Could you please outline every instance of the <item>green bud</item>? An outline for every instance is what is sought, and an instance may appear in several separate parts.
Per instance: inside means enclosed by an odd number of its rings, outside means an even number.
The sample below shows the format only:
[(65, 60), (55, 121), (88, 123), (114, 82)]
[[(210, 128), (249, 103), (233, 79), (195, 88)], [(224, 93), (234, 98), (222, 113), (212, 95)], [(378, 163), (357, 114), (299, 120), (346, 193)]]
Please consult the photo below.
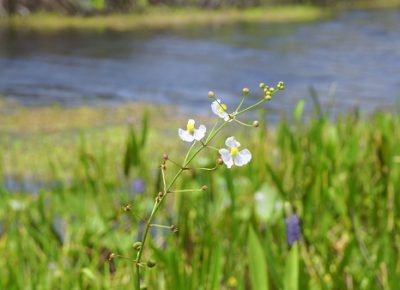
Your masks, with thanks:
[(137, 251), (140, 251), (142, 244), (141, 242), (136, 242), (133, 244), (133, 248)]
[(208, 97), (211, 98), (215, 98), (215, 93), (213, 91), (209, 91), (208, 93)]
[(253, 126), (257, 128), (258, 126), (259, 128), (259, 121), (255, 120), (253, 123)]
[(265, 88), (265, 84), (264, 83), (260, 83), (259, 86), (260, 89), (264, 89)]
[(147, 267), (152, 268), (156, 266), (156, 263), (154, 261), (150, 260), (148, 261), (147, 262)]
[(243, 88), (242, 93), (243, 91), (244, 96), (245, 95), (249, 94), (250, 90), (247, 88)]
[(278, 81), (277, 88), (279, 90), (284, 90), (285, 87), (284, 82), (280, 81), (279, 83)]
[(274, 92), (275, 90), (275, 88), (271, 87), (269, 89), (270, 92)]
[(269, 93), (267, 94), (265, 94), (264, 99), (267, 100), (271, 100), (272, 98), (271, 94)]

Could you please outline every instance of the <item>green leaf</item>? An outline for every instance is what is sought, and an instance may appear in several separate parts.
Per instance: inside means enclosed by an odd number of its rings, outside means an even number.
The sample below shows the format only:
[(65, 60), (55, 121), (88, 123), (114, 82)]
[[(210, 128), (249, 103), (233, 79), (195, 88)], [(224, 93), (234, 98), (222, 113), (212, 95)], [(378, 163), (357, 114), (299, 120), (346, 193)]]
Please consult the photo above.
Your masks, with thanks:
[(148, 132), (149, 114), (147, 110), (146, 110), (143, 115), (142, 120), (142, 127), (141, 136), (141, 140), (140, 144), (141, 148), (144, 148), (145, 145), (147, 140)]
[(133, 127), (131, 127), (129, 133), (125, 155), (124, 160), (124, 172), (125, 176), (129, 176), (131, 166), (138, 166), (140, 163), (140, 155), (139, 148), (135, 131)]
[(297, 104), (293, 113), (293, 115), (296, 121), (300, 121), (303, 114), (305, 105), (305, 101), (304, 100), (300, 100)]
[(249, 263), (249, 270), (250, 278), (252, 289), (257, 290), (269, 290), (268, 282), (268, 278), (267, 265), (264, 257), (265, 257), (263, 249), (261, 244), (257, 236), (252, 227), (251, 227), (249, 231), (248, 243)]
[(97, 277), (96, 276), (92, 271), (92, 270), (86, 267), (81, 270), (82, 274), (90, 280), (94, 282), (95, 281), (97, 281)]
[(221, 287), (220, 282), (222, 274), (222, 251), (221, 246), (216, 246), (214, 247), (211, 259), (210, 271), (209, 276), (210, 274), (210, 288), (208, 289), (215, 290), (219, 290)]
[(291, 249), (286, 262), (284, 276), (284, 290), (298, 290), (299, 266), (299, 259), (298, 254), (299, 256), (298, 250), (299, 252), (297, 240), (296, 240)]
[(315, 88), (314, 87), (310, 87), (309, 90), (313, 103), (313, 107), (315, 115), (320, 119), (324, 116), (323, 115), (321, 104), (319, 100), (319, 97), (317, 92)]

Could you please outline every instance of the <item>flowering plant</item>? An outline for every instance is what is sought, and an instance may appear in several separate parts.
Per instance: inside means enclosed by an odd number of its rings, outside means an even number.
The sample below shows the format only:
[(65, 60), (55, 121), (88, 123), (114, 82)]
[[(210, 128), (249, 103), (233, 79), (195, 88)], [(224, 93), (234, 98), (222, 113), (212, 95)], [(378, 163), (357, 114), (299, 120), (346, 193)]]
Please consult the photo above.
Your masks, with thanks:
[[(207, 184), (197, 189), (185, 189), (179, 190), (173, 189), (176, 182), (183, 172), (191, 168), (189, 167), (195, 158), (206, 148), (213, 149), (220, 153), (214, 168), (197, 168), (203, 170), (215, 170), (224, 163), (228, 169), (234, 166), (243, 166), (249, 163), (252, 158), (251, 152), (247, 149), (240, 150), (241, 145), (234, 136), (228, 137), (225, 141), (226, 148), (218, 148), (211, 145), (221, 131), (229, 124), (233, 122), (249, 127), (258, 127), (260, 122), (256, 121), (250, 124), (239, 119), (240, 116), (249, 111), (257, 108), (265, 102), (270, 100), (277, 91), (285, 89), (283, 82), (279, 82), (276, 87), (272, 87), (266, 86), (263, 82), (259, 86), (263, 93), (262, 97), (258, 101), (253, 104), (243, 108), (246, 99), (250, 93), (248, 88), (243, 88), (241, 101), (236, 108), (232, 111), (220, 99), (216, 97), (215, 93), (210, 91), (207, 96), (212, 100), (211, 107), (212, 112), (219, 117), (219, 118), (211, 130), (208, 132), (206, 126), (201, 124), (197, 127), (194, 119), (189, 119), (185, 129), (178, 128), (178, 136), (182, 141), (192, 143), (186, 154), (181, 164), (170, 159), (168, 155), (164, 154), (160, 165), (160, 169), (162, 180), (162, 189), (156, 196), (151, 212), (146, 220), (145, 227), (141, 241), (135, 242), (133, 246), (137, 252), (135, 261), (136, 269), (136, 288), (139, 290), (141, 286), (141, 269), (146, 266), (152, 268), (157, 264), (151, 260), (143, 261), (143, 255), (145, 250), (146, 242), (149, 237), (150, 228), (155, 227), (167, 228), (175, 232), (179, 229), (174, 225), (170, 226), (154, 224), (153, 222), (164, 201), (169, 194), (173, 192), (186, 192), (207, 190)], [(169, 162), (178, 166), (178, 170), (168, 183), (166, 174), (167, 166)]]

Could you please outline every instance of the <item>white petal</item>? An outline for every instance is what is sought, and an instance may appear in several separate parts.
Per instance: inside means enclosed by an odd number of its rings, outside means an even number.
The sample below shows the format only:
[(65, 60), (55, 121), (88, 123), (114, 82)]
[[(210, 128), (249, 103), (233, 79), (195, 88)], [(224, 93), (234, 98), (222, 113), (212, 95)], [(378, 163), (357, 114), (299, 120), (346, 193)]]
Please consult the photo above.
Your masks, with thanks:
[(194, 126), (195, 122), (193, 119), (189, 119), (188, 122), (188, 126), (190, 124)]
[(227, 138), (225, 143), (227, 147), (231, 148), (234, 147), (239, 147), (241, 146), (239, 142), (237, 141), (236, 141), (235, 137), (231, 136), (232, 137)]
[(219, 112), (220, 114), (219, 110), (220, 106), (219, 108), (219, 103), (217, 103), (221, 100), (218, 99), (217, 101), (213, 101), (211, 105), (211, 110), (212, 108), (213, 113), (219, 116)]
[(199, 128), (194, 130), (194, 139), (199, 141), (203, 138), (204, 138), (206, 131), (206, 127), (204, 125), (200, 125)]
[(229, 150), (228, 150), (224, 148), (222, 149), (220, 149), (219, 152), (223, 161), (227, 166), (229, 168), (231, 168), (233, 164), (233, 160), (231, 155), (230, 154)]
[(179, 137), (184, 141), (188, 142), (192, 142), (194, 140), (194, 136), (190, 134), (185, 130), (179, 128), (178, 131)]
[(211, 107), (214, 114), (218, 115), (218, 116), (226, 121), (228, 121), (230, 119), (229, 115), (226, 111), (222, 110), (221, 109), (221, 103), (220, 99), (216, 99), (218, 100), (212, 102)]
[(233, 157), (233, 162), (234, 160), (235, 165), (240, 166), (242, 166), (250, 162), (252, 156), (249, 150), (247, 149), (243, 149), (245, 150), (240, 151), (237, 155)]

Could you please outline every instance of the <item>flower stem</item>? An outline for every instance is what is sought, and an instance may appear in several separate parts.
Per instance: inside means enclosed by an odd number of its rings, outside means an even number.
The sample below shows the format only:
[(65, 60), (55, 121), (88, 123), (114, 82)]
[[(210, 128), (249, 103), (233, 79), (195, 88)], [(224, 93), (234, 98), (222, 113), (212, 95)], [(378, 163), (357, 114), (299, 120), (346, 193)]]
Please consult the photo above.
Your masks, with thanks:
[[(152, 222), (155, 215), (169, 192), (177, 180), (183, 172), (195, 157), (204, 149), (208, 147), (208, 145), (215, 137), (232, 119), (225, 121), (218, 127), (218, 122), (215, 124), (205, 142), (191, 155), (191, 153), (195, 147), (196, 141), (193, 142), (186, 155), (182, 165), (175, 175), (172, 179), (168, 186), (166, 185), (165, 174), (163, 167), (161, 169), (163, 181), (163, 193), (161, 198), (156, 198), (151, 212), (146, 222), (145, 230), (141, 241), (141, 245), (140, 249), (137, 254), (136, 261), (136, 281), (135, 286), (137, 290), (140, 290), (140, 271), (141, 261), (146, 242), (149, 234), (149, 228), (155, 225)], [(233, 117), (243, 113), (255, 108), (260, 105), (266, 101), (266, 99), (262, 99), (256, 103), (240, 111), (238, 111), (242, 105), (244, 98), (243, 98), (240, 104), (233, 114)], [(191, 191), (189, 190), (180, 190), (179, 192)], [(221, 107), (223, 106), (217, 101)], [(236, 120), (240, 123), (240, 121)]]
[[(190, 152), (194, 147), (195, 141), (188, 151), (182, 166), (175, 175), (169, 184), (164, 190), (162, 198), (158, 202), (156, 201), (153, 206), (151, 213), (147, 221), (143, 237), (141, 243), (141, 248), (137, 254), (136, 263), (136, 286), (137, 290), (140, 290), (140, 264), (143, 252), (150, 228), (154, 217), (161, 205), (163, 201), (174, 184), (184, 170), (193, 159), (206, 147), (202, 146), (195, 151), (195, 152), (189, 159)], [(219, 126), (208, 139), (204, 144), (206, 145), (213, 140), (213, 139), (222, 129), (224, 127), (229, 123), (225, 122)]]

